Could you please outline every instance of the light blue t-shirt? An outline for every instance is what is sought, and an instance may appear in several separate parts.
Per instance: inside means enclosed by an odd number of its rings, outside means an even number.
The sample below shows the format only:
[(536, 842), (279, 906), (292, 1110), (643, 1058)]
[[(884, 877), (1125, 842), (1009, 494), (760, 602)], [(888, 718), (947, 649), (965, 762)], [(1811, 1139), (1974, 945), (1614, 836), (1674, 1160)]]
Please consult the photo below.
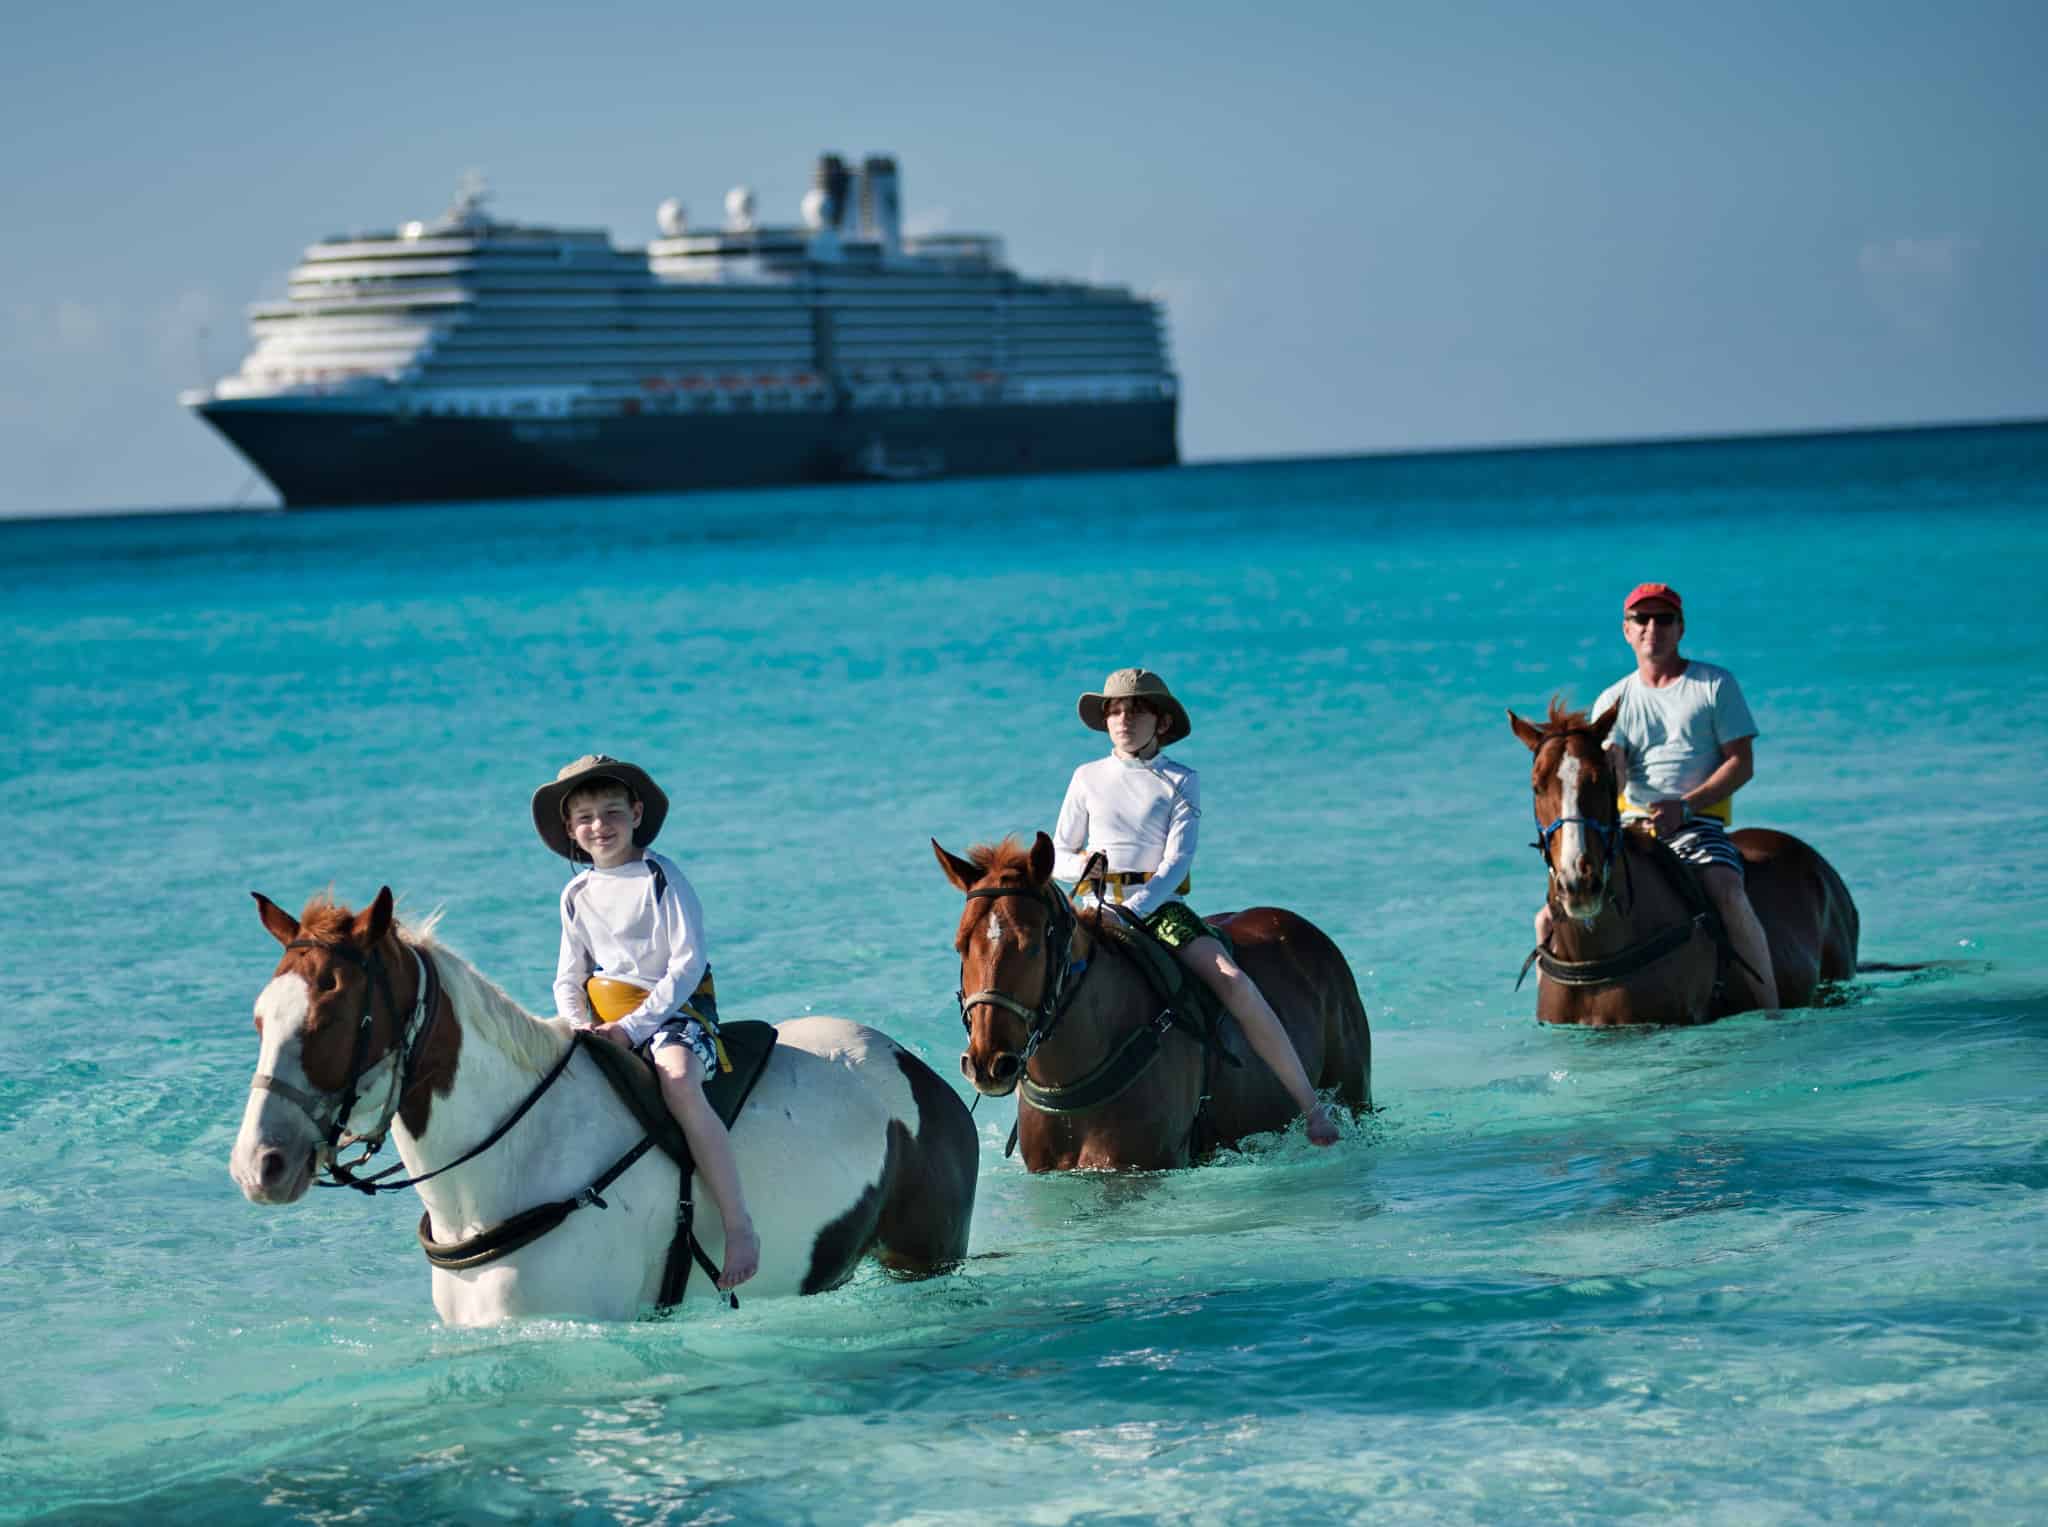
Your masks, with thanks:
[(1635, 672), (1603, 691), (1592, 711), (1596, 719), (1619, 700), (1621, 709), (1608, 742), (1622, 749), (1628, 761), (1626, 789), (1632, 816), (1641, 816), (1653, 801), (1680, 796), (1709, 778), (1724, 760), (1724, 745), (1758, 733), (1755, 723), (1733, 674), (1715, 665), (1690, 659), (1685, 670), (1673, 683), (1657, 689), (1645, 684)]

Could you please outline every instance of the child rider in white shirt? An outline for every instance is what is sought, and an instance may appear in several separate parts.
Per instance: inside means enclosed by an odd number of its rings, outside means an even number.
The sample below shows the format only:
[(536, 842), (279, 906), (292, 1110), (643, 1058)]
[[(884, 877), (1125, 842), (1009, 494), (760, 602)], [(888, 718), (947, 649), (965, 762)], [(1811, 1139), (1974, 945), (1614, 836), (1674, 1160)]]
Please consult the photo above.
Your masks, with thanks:
[(1253, 1051), (1270, 1067), (1305, 1116), (1309, 1141), (1320, 1146), (1333, 1144), (1340, 1136), (1316, 1095), (1293, 1044), (1265, 997), (1193, 911), (1175, 895), (1185, 892), (1196, 844), (1201, 799), (1196, 771), (1162, 755), (1161, 746), (1186, 737), (1192, 728), (1185, 711), (1156, 673), (1127, 668), (1110, 674), (1101, 693), (1082, 694), (1077, 707), (1085, 725), (1110, 735), (1112, 754), (1075, 770), (1054, 831), (1056, 877), (1078, 882), (1096, 850), (1107, 855), (1106, 884), (1076, 884), (1077, 898), (1110, 897), (1141, 918), (1216, 995), (1240, 1023)]
[[(666, 817), (668, 800), (644, 770), (604, 755), (588, 755), (567, 766), (532, 798), (535, 826), (550, 849), (573, 862), (588, 862), (562, 891), (560, 955), (553, 989), (558, 1017), (620, 1047), (644, 1052), (656, 1070), (664, 1100), (682, 1130), (721, 1217), (726, 1251), (717, 1287), (729, 1290), (753, 1277), (759, 1266), (760, 1245), (745, 1203), (728, 1133), (703, 1091), (707, 1070), (718, 1065), (715, 997), (705, 950), (703, 915), (695, 892), (673, 861), (647, 850)], [(637, 1004), (608, 1023), (595, 1016), (586, 983), (594, 977), (646, 994)]]

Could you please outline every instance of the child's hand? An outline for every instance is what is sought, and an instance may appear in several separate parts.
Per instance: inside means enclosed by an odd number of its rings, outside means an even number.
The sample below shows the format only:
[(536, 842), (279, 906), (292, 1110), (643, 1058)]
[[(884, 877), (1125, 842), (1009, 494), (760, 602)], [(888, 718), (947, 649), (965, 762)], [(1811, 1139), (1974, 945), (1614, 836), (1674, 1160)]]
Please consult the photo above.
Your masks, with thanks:
[(617, 1023), (592, 1025), (595, 1036), (621, 1048), (629, 1050), (633, 1049), (633, 1042), (620, 1027)]
[(1306, 1115), (1307, 1136), (1310, 1142), (1317, 1146), (1333, 1146), (1340, 1138), (1339, 1132), (1322, 1104), (1318, 1102)]

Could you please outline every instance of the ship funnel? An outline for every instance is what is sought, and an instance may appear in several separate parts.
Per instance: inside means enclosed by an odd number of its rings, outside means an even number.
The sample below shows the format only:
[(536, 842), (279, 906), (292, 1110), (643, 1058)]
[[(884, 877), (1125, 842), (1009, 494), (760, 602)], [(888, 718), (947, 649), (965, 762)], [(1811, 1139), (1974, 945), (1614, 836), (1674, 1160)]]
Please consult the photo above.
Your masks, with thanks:
[(879, 243), (886, 258), (901, 253), (900, 181), (896, 161), (891, 156), (869, 156), (863, 164), (860, 186), (860, 231), (863, 237)]
[(836, 233), (842, 229), (848, 206), (851, 176), (845, 164), (837, 154), (822, 154), (814, 171), (812, 190), (823, 194), (818, 204), (819, 222), (813, 226)]

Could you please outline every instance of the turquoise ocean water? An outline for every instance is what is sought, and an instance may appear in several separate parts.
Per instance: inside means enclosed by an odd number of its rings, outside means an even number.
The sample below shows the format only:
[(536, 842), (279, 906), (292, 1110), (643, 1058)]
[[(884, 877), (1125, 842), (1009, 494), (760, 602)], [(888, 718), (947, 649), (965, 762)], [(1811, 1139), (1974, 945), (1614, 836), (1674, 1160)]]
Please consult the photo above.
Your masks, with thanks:
[[(2009, 429), (1205, 468), (1155, 474), (401, 510), (0, 525), (0, 765), (16, 829), (0, 868), (0, 1518), (298, 1521), (1080, 1521), (2041, 1519), (2047, 1512), (2047, 1081), (2048, 429)], [(531, 1007), (547, 1002), (560, 874), (525, 817), (531, 786), (592, 748), (646, 763), (676, 802), (663, 842), (704, 898), (727, 1017), (833, 1012), (882, 1026), (956, 1079), (952, 892), (928, 850), (1050, 825), (1069, 771), (1100, 746), (1072, 717), (1074, 694), (1132, 661), (1162, 670), (1191, 707), (1206, 803), (1194, 901), (1211, 910), (1269, 900), (1304, 911), (1347, 952), (1373, 1019), (1379, 1115), (1321, 1153), (1294, 1131), (1199, 1172), (1035, 1180), (1000, 1155), (1011, 1106), (989, 1103), (971, 1264), (921, 1285), (866, 1273), (838, 1293), (664, 1323), (440, 1329), (412, 1233), (415, 1203), (322, 1192), (284, 1210), (246, 1205), (225, 1172), (257, 1049), (248, 1014), (277, 957), (246, 892), (296, 906), (325, 886), (359, 906), (383, 884)], [(1685, 650), (1739, 673), (1763, 731), (1739, 819), (1805, 835), (1839, 867), (1862, 908), (1865, 960), (1950, 962), (1858, 983), (1845, 1006), (1619, 1036), (1543, 1030), (1511, 986), (1543, 877), (1528, 843), (1527, 757), (1502, 712), (1592, 696), (1627, 669), (1618, 598), (1647, 576), (1678, 584), (1692, 614)]]

